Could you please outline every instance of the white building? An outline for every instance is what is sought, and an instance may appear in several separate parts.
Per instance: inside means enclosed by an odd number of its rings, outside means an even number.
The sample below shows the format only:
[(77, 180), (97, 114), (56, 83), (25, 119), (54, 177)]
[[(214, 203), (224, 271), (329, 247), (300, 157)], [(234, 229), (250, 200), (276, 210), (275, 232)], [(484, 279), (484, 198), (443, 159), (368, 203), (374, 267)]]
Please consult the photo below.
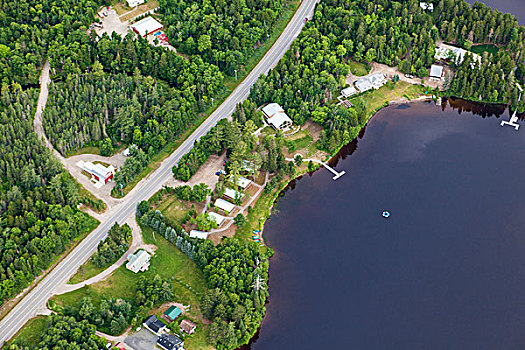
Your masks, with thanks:
[(191, 230), (189, 236), (192, 238), (206, 239), (208, 235), (208, 232), (206, 232), (195, 230)]
[(217, 224), (217, 226), (219, 226), (223, 223), (226, 218), (223, 216), (214, 212), (209, 212), (207, 213), (208, 217), (213, 218)]
[(81, 169), (91, 175), (93, 180), (101, 184), (105, 184), (111, 180), (114, 176), (115, 168), (110, 164), (107, 168), (101, 164), (94, 164), (88, 161), (84, 162), (85, 161), (80, 161), (76, 163)]
[(228, 213), (230, 213), (234, 210), (235, 206), (235, 205), (225, 200), (219, 198), (215, 201), (214, 206)]
[(229, 198), (232, 199), (240, 198), (241, 200), (244, 196), (244, 194), (240, 192), (230, 188), (225, 188), (225, 190), (224, 195)]
[(441, 80), (443, 76), (443, 66), (437, 65), (432, 65), (430, 71), (430, 78), (433, 79), (437, 80)]
[[(243, 189), (245, 189), (250, 185), (251, 181), (244, 177), (240, 176), (238, 177), (237, 178), (237, 185), (241, 187)], [(233, 179), (231, 181), (233, 184)]]
[(372, 89), (378, 89), (384, 85), (386, 84), (387, 80), (385, 75), (381, 73), (376, 73), (367, 77), (356, 80), (354, 83), (355, 86), (359, 92), (364, 92)]
[(355, 87), (351, 85), (351, 86), (348, 87), (342, 90), (341, 93), (344, 98), (347, 98), (352, 96), (358, 93), (358, 92)]
[(126, 265), (127, 269), (135, 273), (146, 271), (148, 270), (150, 263), (150, 254), (144, 250), (140, 250), (134, 254), (129, 254), (127, 258), (128, 261)]
[(275, 103), (270, 103), (262, 109), (266, 122), (277, 130), (286, 130), (292, 126), (293, 122), (287, 115), (279, 104)]
[(433, 11), (434, 7), (433, 3), (424, 2), (420, 2), (420, 7), (424, 10), (432, 12)]
[(144, 3), (146, 1), (144, 0), (126, 0), (129, 7), (135, 7), (139, 5)]
[(130, 27), (134, 32), (143, 37), (145, 37), (162, 29), (163, 27), (161, 23), (156, 20), (152, 17), (147, 17), (131, 25)]
[(442, 46), (436, 48), (434, 58), (437, 60), (448, 60), (452, 55), (454, 62), (458, 65), (463, 62), (464, 58), (467, 54), (470, 54), (475, 62), (481, 62), (481, 56), (461, 48), (456, 47), (444, 44), (440, 45)]

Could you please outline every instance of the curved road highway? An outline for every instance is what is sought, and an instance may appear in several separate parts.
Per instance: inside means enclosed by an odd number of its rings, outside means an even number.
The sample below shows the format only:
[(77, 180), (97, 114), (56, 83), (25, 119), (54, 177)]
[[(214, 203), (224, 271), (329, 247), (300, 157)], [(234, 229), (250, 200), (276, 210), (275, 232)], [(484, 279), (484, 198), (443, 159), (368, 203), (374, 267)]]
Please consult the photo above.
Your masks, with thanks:
[(171, 168), (192, 148), (193, 144), (209, 131), (219, 120), (228, 117), (233, 112), (237, 104), (243, 101), (248, 97), (251, 87), (261, 74), (265, 74), (274, 67), (303, 28), (304, 18), (311, 16), (317, 0), (304, 0), (294, 16), (278, 39), (267, 53), (245, 79), (215, 111), (203, 124), (199, 126), (189, 138), (172, 154), (167, 158), (155, 172), (137, 185), (135, 189), (117, 206), (113, 210), (108, 219), (103, 222), (66, 257), (27, 295), (0, 321), (0, 346), (18, 332), (28, 320), (35, 316), (40, 311), (45, 310), (47, 301), (54, 293), (55, 288), (66, 281), (75, 273), (79, 266), (87, 260), (95, 250), (100, 240), (104, 238), (107, 232), (115, 222), (122, 223), (129, 217), (134, 214), (137, 203), (150, 197), (161, 188), (164, 183), (172, 175)]

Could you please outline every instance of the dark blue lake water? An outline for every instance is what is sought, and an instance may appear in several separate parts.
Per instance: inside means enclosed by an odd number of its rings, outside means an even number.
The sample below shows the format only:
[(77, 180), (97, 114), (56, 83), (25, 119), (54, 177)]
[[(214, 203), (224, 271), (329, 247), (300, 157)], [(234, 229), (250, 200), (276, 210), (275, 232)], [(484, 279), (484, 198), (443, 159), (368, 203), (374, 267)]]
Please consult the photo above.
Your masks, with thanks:
[[(525, 131), (498, 125), (502, 118), (508, 119), (508, 111), (499, 118), (478, 106), (475, 111), (489, 115), (481, 116), (465, 110), (467, 104), (455, 102), (459, 109), (422, 103), (386, 108), (373, 117), (361, 138), (345, 150), (353, 153), (338, 161), (335, 167), (348, 173), (334, 183), (331, 173), (323, 169), (294, 183), (280, 200), (265, 227), (266, 240), (275, 251), (270, 268), (270, 297), (266, 316), (257, 339), (250, 345), (252, 349), (525, 349)], [(382, 210), (390, 210), (391, 217), (386, 219), (381, 216)]]

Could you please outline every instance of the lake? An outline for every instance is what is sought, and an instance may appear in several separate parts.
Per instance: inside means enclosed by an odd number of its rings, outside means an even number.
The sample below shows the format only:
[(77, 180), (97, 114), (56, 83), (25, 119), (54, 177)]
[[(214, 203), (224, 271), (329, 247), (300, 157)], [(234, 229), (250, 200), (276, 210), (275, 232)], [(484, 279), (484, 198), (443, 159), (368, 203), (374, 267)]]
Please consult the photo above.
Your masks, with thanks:
[[(348, 173), (334, 183), (331, 173), (323, 169), (290, 184), (264, 228), (266, 242), (276, 251), (270, 263), (269, 298), (266, 316), (259, 333), (248, 347), (255, 350), (281, 349), (525, 349), (525, 185), (525, 131), (498, 125), (502, 118), (508, 119), (508, 112), (500, 108), (489, 109), (455, 100), (441, 106), (423, 102), (389, 107), (377, 113), (357, 140), (344, 149), (335, 167)], [(381, 217), (384, 210), (392, 212), (388, 219)]]
[[(486, 5), (499, 10), (501, 12), (506, 13), (510, 13), (517, 17), (519, 23), (523, 25), (525, 22), (525, 17), (524, 0), (482, 0), (478, 2), (482, 2)], [(473, 4), (476, 0), (467, 0), (468, 3)]]

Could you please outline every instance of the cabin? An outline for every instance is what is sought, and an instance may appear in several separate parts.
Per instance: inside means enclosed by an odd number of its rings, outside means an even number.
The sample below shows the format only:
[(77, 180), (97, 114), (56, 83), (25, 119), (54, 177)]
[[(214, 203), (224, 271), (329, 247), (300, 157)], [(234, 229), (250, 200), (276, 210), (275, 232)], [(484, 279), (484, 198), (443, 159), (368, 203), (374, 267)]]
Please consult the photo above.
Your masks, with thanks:
[(357, 89), (353, 86), (352, 85), (346, 88), (341, 91), (341, 95), (345, 98), (348, 98), (358, 93)]
[(223, 216), (214, 212), (208, 212), (207, 214), (209, 218), (212, 218), (217, 224), (217, 226), (219, 226), (223, 223), (226, 218)]
[(146, 271), (148, 270), (150, 263), (150, 254), (144, 250), (140, 250), (134, 254), (129, 254), (127, 258), (128, 261), (126, 265), (127, 269), (135, 273)]
[(174, 306), (170, 306), (162, 315), (161, 317), (169, 323), (173, 322), (177, 317), (181, 315), (182, 312), (178, 307)]
[(433, 80), (441, 80), (443, 76), (443, 66), (437, 65), (432, 65), (430, 71), (430, 79)]
[(238, 198), (242, 199), (244, 196), (244, 194), (240, 192), (230, 188), (225, 188), (225, 190), (224, 195), (229, 198), (233, 200), (237, 199)]
[[(236, 185), (240, 186), (243, 190), (247, 188), (250, 185), (251, 181), (244, 177), (240, 176), (238, 177), (237, 178)], [(230, 179), (231, 183), (235, 184), (232, 179)]]
[(144, 3), (146, 1), (144, 0), (126, 0), (129, 7), (135, 7), (139, 5)]
[(206, 239), (209, 233), (207, 232), (200, 231), (196, 230), (191, 230), (189, 235), (191, 238)]
[(214, 206), (219, 209), (224, 211), (225, 212), (230, 213), (234, 210), (236, 206), (233, 204), (225, 200), (219, 198), (215, 201)]
[(180, 329), (181, 333), (184, 332), (188, 334), (192, 334), (195, 332), (197, 325), (193, 322), (190, 321), (186, 319), (184, 319), (180, 324)]
[(157, 341), (157, 345), (161, 348), (165, 350), (182, 350), (183, 348), (184, 343), (181, 339), (176, 336), (172, 334), (162, 334)]
[(276, 130), (288, 130), (292, 126), (293, 122), (287, 115), (284, 110), (279, 104), (275, 103), (270, 103), (263, 108), (262, 111), (265, 118), (266, 122)]
[(144, 323), (143, 322), (143, 326), (149, 330), (149, 331), (158, 336), (159, 336), (163, 333), (166, 328), (165, 324), (159, 320), (158, 319), (155, 315), (151, 315), (153, 316), (148, 317)]

